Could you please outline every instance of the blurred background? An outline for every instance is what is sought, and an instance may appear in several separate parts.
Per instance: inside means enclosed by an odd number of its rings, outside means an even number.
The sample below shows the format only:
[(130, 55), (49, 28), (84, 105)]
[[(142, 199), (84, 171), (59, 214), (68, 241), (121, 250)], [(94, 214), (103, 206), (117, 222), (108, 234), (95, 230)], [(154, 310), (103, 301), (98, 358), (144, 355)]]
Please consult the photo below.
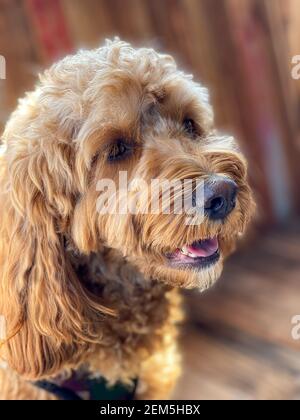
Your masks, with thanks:
[(235, 135), (248, 158), (250, 178), (255, 191), (258, 204), (257, 217), (247, 242), (228, 262), (223, 277), (213, 289), (201, 295), (196, 292), (187, 292), (186, 305), (189, 316), (182, 335), (182, 346), (184, 354), (184, 373), (175, 395), (178, 399), (264, 399), (300, 399), (300, 341), (292, 338), (292, 317), (300, 313), (300, 105), (300, 70), (298, 80), (292, 77), (293, 57), (300, 54), (300, 0), (0, 0), (0, 54), (6, 59), (6, 80), (0, 80), (0, 134), (10, 113), (26, 90), (32, 89), (38, 72), (59, 58), (81, 47), (97, 47), (107, 38), (117, 35), (137, 46), (149, 46), (174, 55), (179, 65), (209, 87), (218, 128)]

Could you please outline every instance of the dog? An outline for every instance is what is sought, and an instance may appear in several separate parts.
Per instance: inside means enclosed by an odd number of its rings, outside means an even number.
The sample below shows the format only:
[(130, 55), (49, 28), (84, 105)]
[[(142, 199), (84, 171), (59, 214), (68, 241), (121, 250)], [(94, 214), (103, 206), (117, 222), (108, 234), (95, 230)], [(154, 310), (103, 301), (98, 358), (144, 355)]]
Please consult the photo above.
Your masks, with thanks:
[[(254, 209), (252, 194), (247, 178), (246, 161), (232, 137), (219, 134), (215, 127), (207, 90), (178, 69), (173, 57), (145, 48), (135, 49), (129, 44), (114, 38), (100, 48), (90, 51), (81, 51), (58, 62), (43, 74), (35, 90), (26, 94), (8, 121), (2, 137), (3, 151), (0, 164), (0, 312), (4, 325), (1, 337), (0, 395), (2, 399), (64, 399), (65, 381), (78, 373), (89, 378), (104, 378), (109, 387), (122, 382), (128, 388), (135, 386), (135, 399), (169, 399), (180, 374), (180, 353), (178, 349), (178, 324), (183, 319), (179, 288), (194, 288), (205, 290), (219, 278), (225, 258), (234, 250), (238, 237), (244, 233)], [(142, 179), (149, 184), (152, 179), (193, 181), (189, 192), (195, 217), (201, 216), (201, 223), (187, 223), (187, 213), (163, 212), (100, 212), (98, 182), (106, 178), (116, 184), (115, 201), (120, 202), (119, 174), (126, 173), (128, 185), (135, 179)], [(142, 190), (139, 199), (145, 207), (150, 200)], [(203, 202), (195, 199), (197, 189), (202, 191)], [(170, 194), (172, 207), (178, 194)], [(194, 180), (200, 180), (200, 186), (195, 186)], [(129, 188), (129, 200), (134, 195)]]

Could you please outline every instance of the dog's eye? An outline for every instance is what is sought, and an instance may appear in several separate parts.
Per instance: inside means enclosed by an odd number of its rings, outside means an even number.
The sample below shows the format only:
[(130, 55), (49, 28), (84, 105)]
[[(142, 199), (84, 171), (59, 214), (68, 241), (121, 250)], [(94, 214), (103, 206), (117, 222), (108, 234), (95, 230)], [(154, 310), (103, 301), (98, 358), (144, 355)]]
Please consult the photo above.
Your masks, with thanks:
[(196, 137), (197, 133), (197, 131), (195, 123), (193, 119), (187, 118), (183, 120), (183, 123), (184, 129), (188, 135), (190, 135), (192, 137)]
[(125, 158), (132, 153), (132, 146), (125, 141), (126, 140), (119, 139), (113, 144), (109, 150), (107, 158), (108, 161), (111, 162), (123, 159)]

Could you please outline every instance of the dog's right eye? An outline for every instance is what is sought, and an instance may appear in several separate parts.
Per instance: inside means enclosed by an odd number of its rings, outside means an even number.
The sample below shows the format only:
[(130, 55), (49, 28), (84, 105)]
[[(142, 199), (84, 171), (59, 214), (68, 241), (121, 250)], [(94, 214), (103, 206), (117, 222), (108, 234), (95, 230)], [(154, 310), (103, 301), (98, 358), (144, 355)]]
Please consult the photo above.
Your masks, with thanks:
[(111, 146), (108, 152), (107, 159), (110, 162), (121, 160), (129, 156), (132, 152), (132, 145), (128, 144), (129, 143), (122, 139), (119, 139)]
[(187, 118), (185, 118), (183, 122), (183, 125), (185, 130), (187, 134), (194, 138), (195, 137), (197, 136), (197, 130), (196, 125), (193, 119)]

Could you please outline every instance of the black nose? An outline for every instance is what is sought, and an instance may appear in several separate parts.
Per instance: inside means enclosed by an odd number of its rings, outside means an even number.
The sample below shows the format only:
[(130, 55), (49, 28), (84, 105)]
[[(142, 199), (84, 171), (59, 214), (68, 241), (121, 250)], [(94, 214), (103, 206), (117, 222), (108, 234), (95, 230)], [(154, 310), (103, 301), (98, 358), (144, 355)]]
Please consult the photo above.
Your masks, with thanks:
[(213, 176), (206, 181), (204, 185), (204, 210), (206, 215), (212, 220), (221, 220), (225, 218), (234, 208), (236, 204), (236, 200), (237, 192), (238, 188), (235, 182), (229, 178), (220, 176)]

